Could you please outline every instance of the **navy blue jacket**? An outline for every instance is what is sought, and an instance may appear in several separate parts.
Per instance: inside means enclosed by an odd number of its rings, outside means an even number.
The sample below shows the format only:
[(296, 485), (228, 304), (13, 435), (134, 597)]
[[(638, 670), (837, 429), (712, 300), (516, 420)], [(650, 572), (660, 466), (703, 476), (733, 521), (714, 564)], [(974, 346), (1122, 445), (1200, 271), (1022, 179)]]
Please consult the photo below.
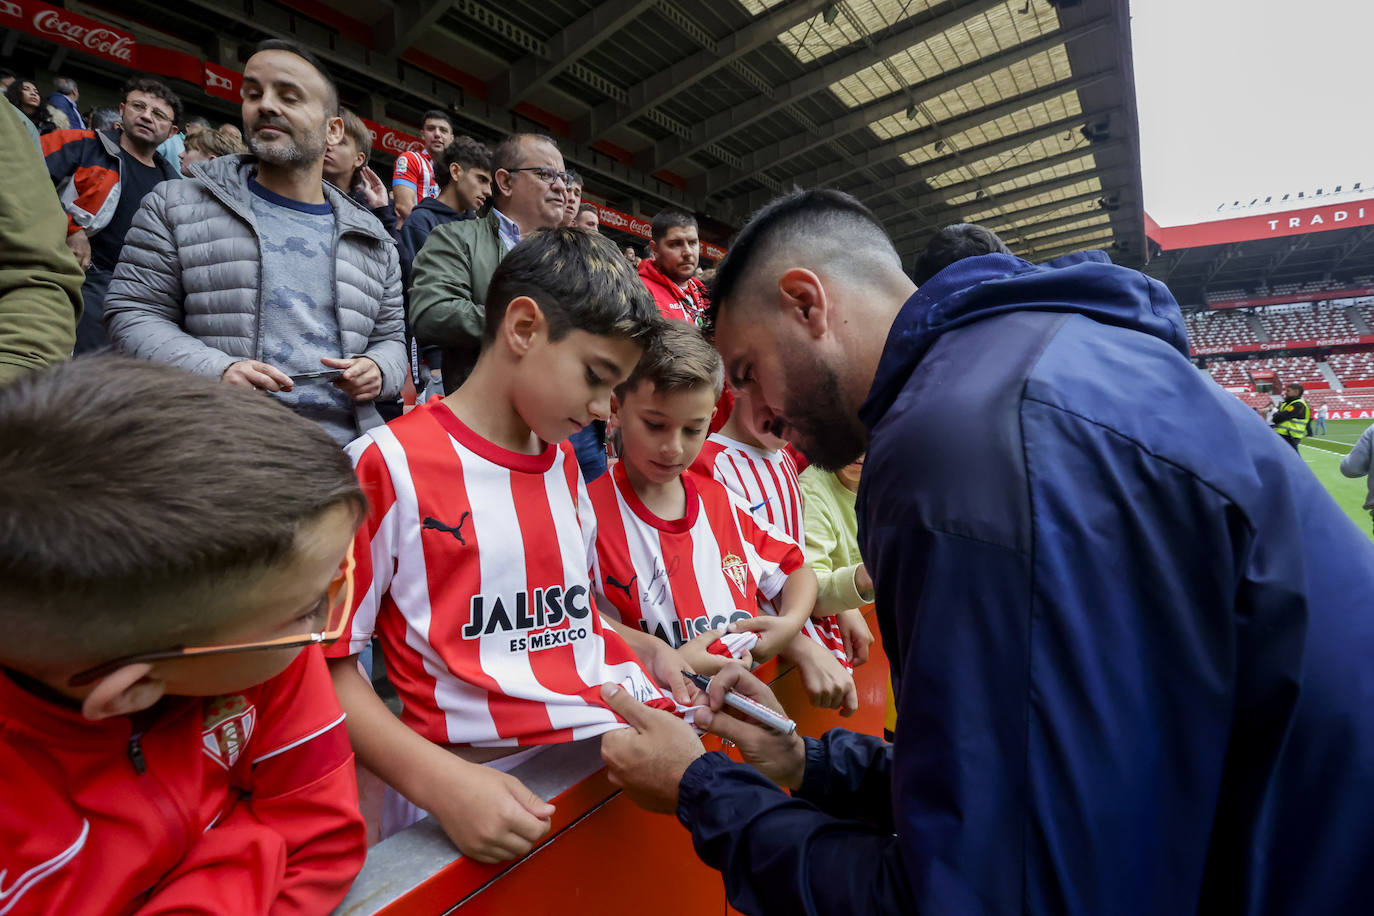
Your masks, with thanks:
[(1303, 462), (1258, 416), (1188, 363), (1182, 315), (1165, 287), (1094, 252), (1036, 267), (1006, 254), (965, 260), (941, 272), (905, 304), (891, 330), (862, 416), (871, 436), (858, 502), (861, 550), (875, 583), (880, 624), (898, 687), (896, 746), (840, 730), (809, 740), (805, 786), (790, 798), (745, 766), (710, 753), (684, 775), (678, 812), (703, 860), (722, 870), (732, 903), (745, 914), (994, 913), (1146, 914), (1189, 913), (1368, 913), (1374, 888), (1374, 546), (1329, 497)]
[(460, 213), (435, 198), (425, 198), (414, 207), (406, 219), (397, 237), (398, 247), (404, 285), (408, 291), (412, 263), (430, 233), (437, 227), (457, 220), (474, 218), (472, 212)]

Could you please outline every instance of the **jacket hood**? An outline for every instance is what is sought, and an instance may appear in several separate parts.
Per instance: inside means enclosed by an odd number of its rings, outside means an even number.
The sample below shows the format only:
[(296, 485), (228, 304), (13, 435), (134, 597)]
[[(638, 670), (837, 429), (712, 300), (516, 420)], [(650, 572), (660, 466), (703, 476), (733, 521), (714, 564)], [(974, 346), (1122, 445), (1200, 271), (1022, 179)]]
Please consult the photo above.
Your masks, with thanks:
[(1037, 265), (1011, 255), (992, 254), (964, 259), (939, 272), (907, 300), (890, 329), (872, 388), (859, 416), (870, 429), (884, 416), (921, 358), (942, 334), (990, 317), (1017, 311), (1043, 311), (1080, 314), (1099, 322), (1139, 331), (1163, 339), (1187, 358), (1189, 351), (1181, 310), (1164, 284), (1135, 270), (1113, 264), (1103, 251), (1083, 251)]
[[(247, 180), (257, 172), (257, 159), (251, 154), (232, 154), (218, 157), (214, 160), (193, 163), (188, 169), (187, 177), (205, 186), (219, 199), (246, 219), (251, 220), (251, 193)], [(391, 237), (370, 212), (326, 180), (323, 184), (324, 193), (336, 217), (339, 233), (357, 232), (381, 241), (391, 241)]]

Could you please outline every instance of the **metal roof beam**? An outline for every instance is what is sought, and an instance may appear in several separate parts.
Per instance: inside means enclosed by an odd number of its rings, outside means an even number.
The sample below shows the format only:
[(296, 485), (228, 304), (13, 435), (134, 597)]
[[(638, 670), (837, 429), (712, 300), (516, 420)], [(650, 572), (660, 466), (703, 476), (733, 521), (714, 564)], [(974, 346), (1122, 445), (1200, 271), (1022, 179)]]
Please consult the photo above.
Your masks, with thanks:
[(381, 20), (378, 36), (379, 50), (400, 54), (407, 49), (440, 20), (452, 8), (453, 0), (398, 0), (393, 7), (391, 17)]
[(907, 173), (895, 176), (890, 181), (865, 185), (850, 191), (854, 196), (871, 202), (908, 187), (922, 183), (927, 175), (934, 175), (964, 165), (1017, 150), (1035, 141), (1062, 132), (1072, 132), (1085, 124), (1111, 118), (1120, 112), (1114, 108), (1090, 113), (1086, 112), (1034, 127), (1028, 130), (984, 144), (960, 150), (911, 168)]
[(1100, 240), (1064, 245), (1045, 251), (1034, 251), (1034, 257), (1041, 263), (1066, 255), (1085, 250), (1106, 250), (1110, 252), (1110, 248), (1115, 239), (1100, 239)]
[(795, 182), (805, 187), (828, 185), (864, 169), (901, 156), (948, 136), (989, 123), (1059, 97), (1065, 93), (1107, 77), (1106, 73), (1084, 78), (1063, 80), (1044, 88), (966, 113), (949, 121), (925, 127), (878, 145), (855, 156), (793, 176), (780, 178), (784, 183)]
[(1050, 249), (1061, 246), (1069, 239), (1077, 235), (1086, 235), (1092, 233), (1098, 233), (1106, 229), (1110, 229), (1115, 233), (1115, 226), (1110, 221), (1097, 225), (1066, 229), (1033, 239), (1020, 238), (1013, 243), (1009, 242), (1009, 246), (1033, 250)]
[[(1054, 218), (1040, 222), (1025, 224), (1019, 224), (1004, 235), (998, 234), (1005, 239), (1012, 238), (1030, 243), (1038, 241), (1026, 237), (1031, 233), (1042, 233), (1080, 223), (1088, 219), (1106, 215), (1104, 211), (1098, 210), (1090, 210), (1085, 212)], [(1083, 231), (1095, 227), (1081, 227)]]
[(605, 102), (577, 120), (572, 131), (578, 142), (589, 142), (630, 121), (753, 50), (775, 39), (778, 35), (820, 13), (830, 4), (831, 0), (793, 0), (780, 4), (710, 48), (700, 50), (629, 90), (629, 101), (626, 105), (615, 101)]
[[(1035, 160), (1006, 169), (985, 173), (972, 179), (945, 186), (898, 202), (873, 209), (875, 214), (881, 219), (891, 218), (909, 210), (911, 204), (923, 206), (938, 205), (959, 196), (983, 190), (985, 186), (1011, 181), (1048, 169), (1076, 162), (1084, 157), (1124, 148), (1124, 143), (1115, 141), (1105, 144), (1076, 147), (1068, 151), (1043, 159)], [(1079, 174), (1086, 176), (1094, 175), (1095, 167)]]
[[(1105, 189), (1085, 193), (1061, 200), (1049, 202), (991, 218), (980, 223), (999, 232), (1006, 227), (1033, 217), (1056, 212), (1069, 207), (1084, 204), (1112, 194), (1114, 189)], [(924, 231), (920, 218), (890, 222), (888, 226), (889, 233), (896, 233), (893, 238), (906, 238)], [(903, 232), (899, 231), (914, 222), (919, 223)], [(948, 212), (949, 217), (957, 217), (958, 213)], [(951, 223), (958, 220), (950, 218)], [(1091, 211), (1083, 211), (1082, 215)]]
[[(1099, 179), (1104, 188), (1090, 193), (1098, 197), (1110, 196), (1114, 169), (1107, 172), (1087, 172), (1041, 182), (1008, 192), (1009, 196), (999, 200), (970, 201), (958, 207), (948, 208), (948, 214), (969, 222), (970, 212), (991, 209), (997, 207), (1005, 208), (1040, 195), (1067, 188), (1093, 178)], [(1021, 219), (1017, 215), (1020, 211), (1012, 209), (1004, 214), (995, 214), (978, 221), (984, 226), (1004, 225)]]
[[(930, 99), (1003, 69), (1019, 61), (1047, 51), (1109, 25), (1111, 18), (1103, 18), (1072, 29), (1053, 32), (876, 100), (822, 125), (804, 138), (793, 138), (767, 146), (744, 158), (744, 167), (738, 170), (723, 165), (708, 172), (703, 189), (706, 194), (718, 193), (734, 183), (748, 178), (786, 159), (794, 157), (888, 117), (907, 111), (914, 104)], [(679, 160), (704, 148), (705, 144), (697, 139), (697, 126), (693, 126), (693, 139), (690, 143), (673, 138), (655, 144), (656, 158), (670, 168)], [(738, 106), (736, 110), (758, 103), (752, 101)], [(702, 137), (713, 136), (703, 131)]]
[(659, 0), (610, 0), (599, 5), (545, 42), (545, 55), (527, 54), (509, 69), (487, 83), (490, 101), (498, 105), (514, 106), (551, 80), (652, 6)]

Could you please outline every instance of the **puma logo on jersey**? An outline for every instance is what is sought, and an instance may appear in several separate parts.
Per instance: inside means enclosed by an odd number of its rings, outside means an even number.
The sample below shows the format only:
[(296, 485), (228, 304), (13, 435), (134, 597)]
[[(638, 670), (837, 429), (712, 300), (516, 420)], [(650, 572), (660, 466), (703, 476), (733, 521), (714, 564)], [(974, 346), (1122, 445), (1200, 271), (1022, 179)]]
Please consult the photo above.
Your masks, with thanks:
[(627, 600), (631, 599), (631, 595), (630, 590), (637, 579), (637, 574), (627, 582), (623, 584), (618, 581), (612, 576), (608, 575), (605, 580), (608, 586), (620, 589), (624, 592)]
[(37, 864), (20, 874), (5, 888), (5, 881), (9, 874), (8, 869), (0, 869), (0, 914), (8, 913), (28, 891), (44, 879), (50, 876), (66, 865), (80, 852), (88, 838), (90, 830), (90, 821), (83, 818), (81, 830), (75, 840), (65, 849), (43, 862)]
[(470, 511), (464, 511), (458, 522), (457, 526), (450, 526), (429, 515), (422, 521), (422, 529), (438, 530), (449, 533), (458, 540), (461, 545), (466, 546), (466, 541), (461, 530), (470, 515)]

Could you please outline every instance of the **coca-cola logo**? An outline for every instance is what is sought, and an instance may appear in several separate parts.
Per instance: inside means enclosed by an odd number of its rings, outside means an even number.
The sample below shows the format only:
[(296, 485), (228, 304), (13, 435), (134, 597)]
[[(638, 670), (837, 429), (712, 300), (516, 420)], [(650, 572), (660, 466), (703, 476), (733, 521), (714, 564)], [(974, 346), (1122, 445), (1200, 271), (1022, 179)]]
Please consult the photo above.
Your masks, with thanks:
[(9, 0), (0, 0), (0, 14), (21, 20), (23, 16), (23, 10), (18, 4)]
[(420, 147), (419, 141), (387, 128), (376, 143), (383, 149), (398, 154)]
[(205, 78), (205, 83), (207, 88), (219, 88), (232, 91), (233, 83), (230, 78), (214, 72), (207, 67), (204, 72)]
[(599, 215), (601, 223), (618, 228), (623, 228), (629, 224), (629, 219), (623, 214), (617, 211), (606, 208), (602, 208)]
[(127, 64), (132, 63), (133, 40), (128, 36), (102, 26), (90, 27), (63, 18), (59, 10), (45, 10), (35, 15), (32, 21), (35, 28), (42, 34), (53, 36), (76, 46), (117, 59)]

